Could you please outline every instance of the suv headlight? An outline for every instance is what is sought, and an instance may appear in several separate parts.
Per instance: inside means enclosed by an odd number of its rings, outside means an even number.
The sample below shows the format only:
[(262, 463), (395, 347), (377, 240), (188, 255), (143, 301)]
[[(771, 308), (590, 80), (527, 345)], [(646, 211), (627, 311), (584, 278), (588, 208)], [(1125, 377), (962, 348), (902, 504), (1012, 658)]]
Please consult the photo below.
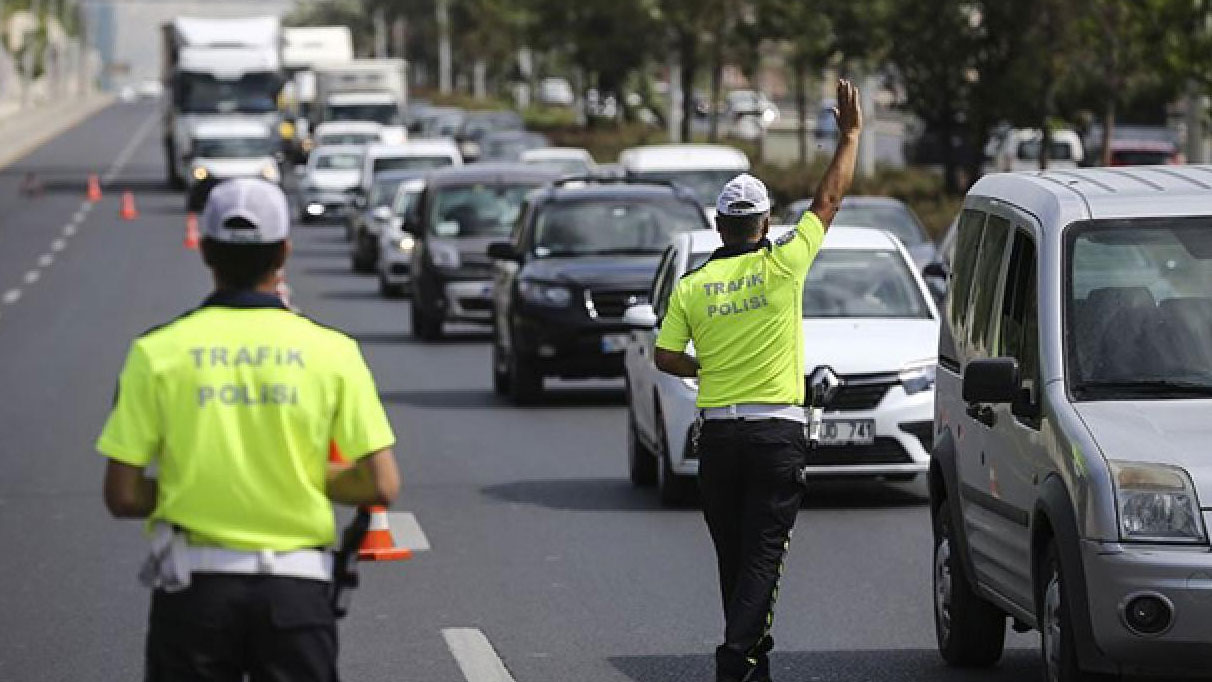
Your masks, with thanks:
[(191, 174), (194, 179), (199, 182), (206, 180), (209, 176), (209, 172), (204, 166), (196, 166), (191, 169)]
[(908, 395), (913, 395), (934, 387), (936, 378), (937, 364), (936, 360), (930, 360), (908, 364), (900, 371), (898, 377), (903, 388)]
[(400, 235), (396, 245), (399, 251), (405, 253), (411, 253), (415, 245), (415, 239), (412, 234), (405, 233)]
[(457, 250), (449, 245), (441, 244), (433, 244), (429, 250), (430, 258), (435, 266), (442, 268), (454, 269), (460, 266), (461, 261)]
[(518, 288), (519, 294), (524, 301), (536, 305), (548, 307), (565, 307), (570, 304), (572, 297), (571, 290), (565, 286), (524, 280), (519, 283)]
[(1203, 543), (1205, 536), (1199, 504), (1190, 476), (1183, 468), (1169, 465), (1120, 461), (1109, 461), (1114, 481), (1120, 528), (1121, 539), (1125, 541)]

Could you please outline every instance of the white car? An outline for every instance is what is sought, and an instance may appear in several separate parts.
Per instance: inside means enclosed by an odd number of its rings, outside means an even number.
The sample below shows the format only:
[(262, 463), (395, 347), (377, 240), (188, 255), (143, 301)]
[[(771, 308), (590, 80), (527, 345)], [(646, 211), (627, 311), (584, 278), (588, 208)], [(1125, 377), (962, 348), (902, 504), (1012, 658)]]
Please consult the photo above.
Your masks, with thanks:
[(379, 123), (367, 121), (334, 121), (320, 124), (315, 130), (312, 136), (312, 147), (320, 147), (334, 145), (363, 145), (383, 143), (383, 126)]
[(585, 176), (590, 175), (596, 170), (596, 163), (593, 157), (586, 149), (571, 147), (545, 147), (522, 151), (520, 161), (527, 164), (533, 164), (547, 167), (569, 176)]
[(378, 273), (380, 294), (389, 298), (402, 297), (411, 283), (411, 265), (415, 243), (413, 235), (402, 228), (404, 220), (426, 187), (423, 179), (404, 181), (398, 188), (392, 207), (394, 217), (390, 224), (379, 235), (380, 243), (376, 268)]
[[(1040, 150), (1042, 144), (1043, 132), (1037, 129), (1010, 129), (1003, 135), (990, 141), (987, 145), (986, 153), (990, 158), (993, 170), (1003, 172), (1039, 170)], [(1072, 129), (1061, 129), (1052, 132), (1048, 162), (1049, 170), (1070, 170), (1078, 168), (1084, 158), (1084, 149), (1080, 137)]]
[(374, 144), (367, 147), (360, 183), (363, 194), (368, 195), (373, 184), (375, 175), (381, 172), (399, 170), (427, 170), (462, 165), (463, 159), (458, 147), (452, 140), (444, 139), (414, 140), (403, 144)]
[(276, 132), (263, 122), (244, 118), (216, 118), (193, 125), (188, 155), (182, 159), (182, 175), (190, 180), (191, 188), (202, 183), (212, 183), (232, 178), (257, 177), (276, 183), (282, 181), (275, 153), (277, 149)]
[(625, 176), (642, 180), (671, 181), (688, 188), (699, 201), (710, 218), (714, 219), (714, 208), (716, 199), (720, 191), (729, 180), (750, 169), (749, 159), (742, 151), (728, 146), (709, 144), (665, 144), (637, 147), (625, 150), (620, 154), (618, 162)]
[(360, 185), (364, 153), (364, 146), (347, 144), (317, 147), (310, 155), (299, 184), (301, 217), (304, 222), (323, 219), (338, 219), (344, 216), (351, 204), (352, 198), (351, 191)]
[[(866, 229), (830, 230), (806, 280), (804, 301), (805, 373), (819, 366), (830, 366), (846, 383), (826, 412), (822, 445), (811, 453), (808, 463), (813, 476), (875, 476), (908, 481), (928, 469), (933, 428), (934, 386), (940, 320), (931, 296), (904, 247), (886, 232)], [(717, 232), (701, 231), (679, 235), (666, 251), (654, 281), (650, 304), (631, 307), (623, 319), (635, 327), (624, 359), (628, 410), (628, 452), (630, 479), (637, 487), (656, 483), (662, 502), (673, 503), (685, 497), (699, 468), (691, 437), (697, 417), (697, 382), (657, 371), (652, 359), (658, 324), (675, 283), (689, 270), (699, 267), (721, 243)]]

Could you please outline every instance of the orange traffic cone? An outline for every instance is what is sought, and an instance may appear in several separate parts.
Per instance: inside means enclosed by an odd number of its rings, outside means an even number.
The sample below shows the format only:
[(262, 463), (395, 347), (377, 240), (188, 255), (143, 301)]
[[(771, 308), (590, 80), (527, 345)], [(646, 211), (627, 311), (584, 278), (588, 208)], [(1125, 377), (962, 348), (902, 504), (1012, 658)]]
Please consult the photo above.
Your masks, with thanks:
[(92, 203), (100, 202), (102, 198), (102, 193), (98, 177), (95, 173), (89, 175), (87, 186), (87, 200)]
[[(378, 505), (371, 505), (365, 508), (370, 514), (370, 524), (358, 553), (358, 559), (366, 561), (394, 561), (412, 559), (412, 553), (409, 549), (396, 546), (390, 530), (387, 511), (385, 507)], [(329, 463), (344, 463), (345, 461), (335, 441), (330, 441), (329, 450)]]
[(192, 212), (188, 212), (186, 219), (186, 229), (184, 241), (185, 248), (196, 251), (199, 247), (199, 236), (197, 215)]
[(123, 193), (122, 198), (120, 214), (121, 218), (128, 221), (135, 220), (140, 216), (135, 204), (134, 194), (128, 190)]

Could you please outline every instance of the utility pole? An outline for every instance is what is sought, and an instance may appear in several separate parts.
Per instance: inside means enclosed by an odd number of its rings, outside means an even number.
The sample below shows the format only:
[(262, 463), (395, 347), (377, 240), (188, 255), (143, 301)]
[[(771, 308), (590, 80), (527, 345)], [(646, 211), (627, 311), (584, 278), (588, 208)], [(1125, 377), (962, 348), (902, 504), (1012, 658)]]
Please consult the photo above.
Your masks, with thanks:
[(683, 112), (683, 93), (681, 87), (682, 76), (680, 58), (676, 46), (671, 46), (669, 57), (668, 78), (668, 88), (669, 110), (668, 118), (669, 128), (669, 141), (675, 143), (681, 142), (681, 127)]
[(453, 89), (452, 54), (448, 6), (449, 0), (436, 0), (436, 15), (439, 37), (439, 91), (443, 94), (450, 94)]
[(373, 53), (376, 59), (385, 59), (388, 55), (388, 40), (386, 14), (386, 9), (380, 6), (374, 11), (372, 19), (373, 27)]

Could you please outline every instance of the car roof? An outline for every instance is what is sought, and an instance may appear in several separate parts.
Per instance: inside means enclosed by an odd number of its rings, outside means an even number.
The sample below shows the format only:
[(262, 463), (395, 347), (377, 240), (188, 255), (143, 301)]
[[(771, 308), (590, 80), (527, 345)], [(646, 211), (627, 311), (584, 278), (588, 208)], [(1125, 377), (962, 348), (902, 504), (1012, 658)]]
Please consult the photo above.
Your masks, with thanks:
[(315, 132), (317, 135), (326, 133), (337, 132), (356, 133), (360, 132), (377, 133), (381, 132), (383, 126), (380, 123), (368, 121), (332, 121), (323, 123), (316, 127)]
[[(871, 195), (848, 195), (843, 198), (842, 205), (847, 206), (857, 207), (868, 206), (906, 207), (906, 203), (894, 197)], [(810, 207), (812, 200), (811, 196), (795, 200), (788, 204), (788, 209), (801, 210), (806, 210)]]
[(552, 186), (546, 196), (547, 200), (558, 202), (591, 199), (636, 199), (659, 198), (677, 198), (698, 206), (691, 196), (676, 192), (674, 188), (668, 185), (658, 184), (618, 182), (606, 182), (600, 183), (575, 181), (564, 185)]
[(478, 163), (459, 166), (451, 166), (431, 171), (428, 177), (428, 184), (432, 187), (455, 186), (478, 183), (507, 183), (513, 181), (525, 183), (545, 183), (557, 179), (561, 174), (536, 165), (516, 163)]
[(558, 160), (568, 159), (583, 160), (592, 160), (592, 157), (586, 149), (577, 147), (546, 147), (526, 150), (521, 153), (522, 160)]
[(398, 181), (405, 180), (422, 179), (430, 171), (419, 169), (412, 169), (408, 170), (399, 170), (381, 171), (375, 174), (373, 180), (374, 182), (387, 181)]
[(351, 154), (363, 156), (365, 152), (365, 147), (361, 145), (347, 144), (340, 144), (338, 145), (322, 145), (315, 148), (312, 152), (312, 156), (328, 155), (333, 154)]
[(1212, 165), (1149, 166), (1017, 172), (986, 175), (969, 190), (969, 201), (974, 197), (985, 197), (1010, 203), (1036, 216), (1046, 232), (1057, 230), (1076, 220), (1212, 215)]
[(197, 122), (193, 127), (191, 133), (194, 138), (224, 139), (269, 136), (271, 132), (269, 125), (261, 121), (246, 119), (224, 119)]
[[(822, 250), (869, 250), (892, 251), (898, 250), (898, 243), (894, 237), (885, 231), (868, 228), (848, 227), (843, 230), (829, 230), (822, 245)], [(722, 245), (718, 232), (714, 230), (703, 230), (686, 233), (691, 241), (690, 248), (692, 253), (710, 253)], [(794, 229), (794, 225), (771, 226), (771, 235), (774, 239)]]
[(458, 155), (458, 148), (451, 140), (440, 139), (426, 139), (411, 141), (400, 144), (372, 144), (367, 146), (366, 155), (376, 158), (391, 157), (425, 156), (438, 155), (454, 157)]
[(748, 170), (750, 166), (747, 156), (738, 149), (722, 145), (702, 144), (664, 144), (636, 147), (625, 150), (619, 156), (619, 164), (631, 171), (664, 170), (725, 169)]

